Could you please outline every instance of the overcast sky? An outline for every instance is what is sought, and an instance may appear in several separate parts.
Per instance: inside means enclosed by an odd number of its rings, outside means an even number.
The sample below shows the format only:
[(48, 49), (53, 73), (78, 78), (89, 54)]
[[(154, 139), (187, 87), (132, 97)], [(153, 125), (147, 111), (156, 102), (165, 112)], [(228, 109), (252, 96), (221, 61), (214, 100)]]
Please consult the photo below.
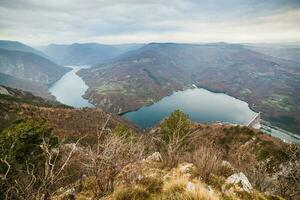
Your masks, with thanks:
[(17, 40), (32, 45), (44, 45), (52, 43), (95, 42), (104, 43), (165, 42), (181, 42), (194, 43), (223, 41), (228, 42), (287, 42), (300, 41), (300, 0), (0, 0), (0, 39), (11, 40)]

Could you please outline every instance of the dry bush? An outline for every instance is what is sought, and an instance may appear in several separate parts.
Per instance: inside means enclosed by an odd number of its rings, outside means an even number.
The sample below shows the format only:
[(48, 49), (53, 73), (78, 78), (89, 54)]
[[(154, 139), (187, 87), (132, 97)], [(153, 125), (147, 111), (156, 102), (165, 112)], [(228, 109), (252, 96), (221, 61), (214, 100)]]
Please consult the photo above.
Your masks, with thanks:
[(193, 153), (192, 162), (194, 163), (198, 170), (199, 175), (205, 180), (207, 181), (211, 173), (216, 173), (219, 168), (220, 170), (222, 162), (221, 152), (216, 149), (213, 145), (208, 145), (206, 146), (201, 146)]
[(285, 152), (289, 159), (289, 163), (288, 168), (284, 169), (283, 173), (279, 174), (278, 179), (278, 183), (276, 186), (277, 192), (283, 197), (289, 200), (299, 199), (300, 197), (300, 145), (289, 145), (285, 150)]
[(269, 189), (272, 185), (270, 178), (269, 180), (270, 175), (267, 170), (269, 168), (266, 166), (270, 164), (267, 162), (260, 162), (256, 164), (255, 164), (249, 169), (246, 171), (245, 171), (247, 178), (248, 176), (250, 181), (256, 189), (260, 191), (265, 191)]
[(155, 199), (166, 200), (216, 200), (220, 198), (214, 193), (210, 193), (206, 187), (201, 183), (199, 182), (193, 183), (195, 188), (193, 189), (187, 190), (187, 185), (190, 181), (187, 178), (183, 177), (179, 177), (181, 178), (176, 178), (169, 181), (165, 183), (162, 194)]
[[(26, 166), (24, 170), (20, 170), (14, 174), (14, 182), (10, 184), (7, 190), (5, 195), (5, 199), (22, 199), (26, 200), (37, 199), (49, 200), (54, 196), (59, 188), (63, 186), (65, 182), (71, 175), (68, 173), (66, 171), (72, 161), (74, 153), (76, 150), (79, 140), (69, 148), (65, 148), (65, 145), (60, 144), (54, 149), (50, 149), (50, 145), (44, 139), (43, 142), (40, 146), (42, 151), (42, 155), (44, 162), (43, 167), (39, 167), (34, 163), (30, 163), (26, 162), (25, 165)], [(8, 167), (11, 164), (7, 163)], [(7, 172), (9, 174), (9, 167)]]
[(124, 166), (137, 160), (141, 159), (143, 152), (143, 147), (139, 143), (138, 138), (127, 138), (125, 135), (121, 136), (112, 132), (108, 129), (105, 129), (107, 122), (108, 124), (109, 117), (106, 122), (98, 132), (97, 134), (98, 138), (97, 145), (88, 147), (88, 151), (83, 162), (84, 167), (88, 176), (93, 177), (95, 181), (94, 194), (97, 197), (101, 197), (109, 194), (114, 191), (114, 182), (116, 177), (123, 168)]

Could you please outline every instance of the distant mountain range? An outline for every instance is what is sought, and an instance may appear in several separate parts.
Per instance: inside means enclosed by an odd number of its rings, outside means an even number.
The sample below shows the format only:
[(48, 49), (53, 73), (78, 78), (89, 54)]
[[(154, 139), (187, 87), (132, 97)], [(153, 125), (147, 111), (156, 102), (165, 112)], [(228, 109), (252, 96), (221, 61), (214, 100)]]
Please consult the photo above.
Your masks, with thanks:
[(53, 99), (54, 97), (48, 91), (47, 87), (55, 82), (63, 76), (70, 69), (65, 67), (60, 66), (49, 60), (46, 55), (39, 51), (33, 48), (23, 44), (19, 42), (11, 41), (5, 41), (1, 40), (0, 43), (0, 70), (1, 76), (0, 83), (7, 86), (20, 88), (21, 89), (32, 92), (37, 95), (47, 98)]
[(79, 74), (89, 86), (85, 96), (94, 104), (108, 111), (117, 113), (135, 109), (145, 105), (150, 104), (177, 90), (182, 90), (189, 87), (193, 84), (213, 91), (224, 92), (243, 100), (247, 101), (252, 109), (262, 112), (263, 118), (271, 121), (275, 124), (294, 132), (300, 132), (300, 108), (299, 104), (300, 100), (300, 76), (299, 78), (300, 70), (298, 63), (293, 60), (289, 60), (265, 54), (252, 50), (252, 47), (236, 44), (217, 43), (196, 45), (192, 44), (160, 43), (151, 43), (143, 47), (126, 53), (120, 56), (111, 63), (94, 65), (91, 69), (80, 70)]
[(40, 51), (33, 48), (20, 42), (16, 41), (14, 41), (0, 40), (0, 49), (4, 49), (8, 50), (19, 51), (25, 52), (32, 53), (39, 56), (47, 58), (49, 58), (48, 56)]
[(283, 59), (298, 62), (298, 66), (300, 67), (299, 62), (300, 64), (300, 45), (298, 46), (292, 46), (288, 48), (285, 47), (287, 46), (277, 46), (261, 45), (256, 46), (254, 45), (249, 45), (251, 46), (246, 46), (250, 49), (264, 54), (269, 55), (274, 57)]
[(276, 125), (295, 133), (300, 133), (300, 93), (300, 59), (299, 46), (295, 44), (282, 45), (213, 43), (209, 44), (188, 44), (166, 43), (106, 45), (95, 43), (90, 43), (63, 45), (53, 44), (43, 48), (42, 52), (19, 42), (1, 40), (0, 45), (0, 84), (23, 89), (47, 98), (54, 99), (46, 88), (65, 74), (70, 69), (57, 65), (93, 65), (92, 68), (79, 71), (78, 74), (82, 77), (89, 87), (85, 95), (93, 104), (110, 112), (119, 113), (135, 109), (153, 103), (177, 90), (184, 90), (193, 84), (214, 91), (223, 92), (248, 102), (251, 108), (257, 111), (262, 111), (262, 117)]
[(44, 48), (43, 49), (44, 53), (51, 57), (54, 61), (62, 65), (90, 65), (109, 61), (114, 58), (128, 51), (133, 50), (140, 48), (144, 44), (133, 44), (111, 45), (107, 45), (95, 43), (85, 43), (81, 44), (79, 43), (75, 43), (70, 45), (64, 45), (52, 44)]
[(56, 81), (65, 73), (68, 71), (68, 68), (60, 66), (50, 61), (43, 57), (36, 55), (32, 53), (17, 51), (15, 51), (0, 49), (0, 72), (5, 73), (18, 78), (40, 82), (47, 85), (53, 84)]

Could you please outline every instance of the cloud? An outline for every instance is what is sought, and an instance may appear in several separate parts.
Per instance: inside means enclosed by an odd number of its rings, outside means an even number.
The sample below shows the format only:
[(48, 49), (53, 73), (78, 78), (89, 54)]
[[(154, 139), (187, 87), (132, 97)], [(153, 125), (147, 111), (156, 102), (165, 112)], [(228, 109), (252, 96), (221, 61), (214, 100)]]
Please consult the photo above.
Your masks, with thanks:
[(0, 0), (0, 39), (18, 40), (35, 45), (54, 43), (92, 42), (111, 43), (146, 42), (157, 41), (200, 42), (228, 41), (233, 42), (265, 41), (276, 42), (300, 40), (300, 30), (299, 26), (300, 16), (300, 2), (296, 0), (243, 0), (175, 0), (171, 1), (157, 0), (91, 0), (87, 1), (77, 0), (54, 0), (50, 1), (30, 0)]

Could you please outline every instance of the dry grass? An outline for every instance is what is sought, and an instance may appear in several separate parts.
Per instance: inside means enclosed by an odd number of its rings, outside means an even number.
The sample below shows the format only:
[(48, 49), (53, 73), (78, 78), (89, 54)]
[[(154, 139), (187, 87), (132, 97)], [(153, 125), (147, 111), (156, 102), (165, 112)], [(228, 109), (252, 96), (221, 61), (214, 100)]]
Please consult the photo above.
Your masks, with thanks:
[(211, 173), (216, 173), (216, 172), (221, 166), (222, 161), (222, 157), (221, 152), (216, 149), (213, 145), (209, 145), (205, 146), (200, 146), (193, 154), (193, 162), (197, 168), (198, 170), (199, 175), (205, 180), (207, 181)]
[(193, 183), (194, 187), (193, 189), (187, 190), (187, 185), (189, 182), (188, 178), (182, 177), (178, 177), (180, 178), (172, 179), (165, 183), (162, 195), (157, 199), (166, 200), (218, 200), (219, 198), (217, 194), (211, 191), (211, 192), (207, 189), (205, 185), (198, 181), (194, 181)]

